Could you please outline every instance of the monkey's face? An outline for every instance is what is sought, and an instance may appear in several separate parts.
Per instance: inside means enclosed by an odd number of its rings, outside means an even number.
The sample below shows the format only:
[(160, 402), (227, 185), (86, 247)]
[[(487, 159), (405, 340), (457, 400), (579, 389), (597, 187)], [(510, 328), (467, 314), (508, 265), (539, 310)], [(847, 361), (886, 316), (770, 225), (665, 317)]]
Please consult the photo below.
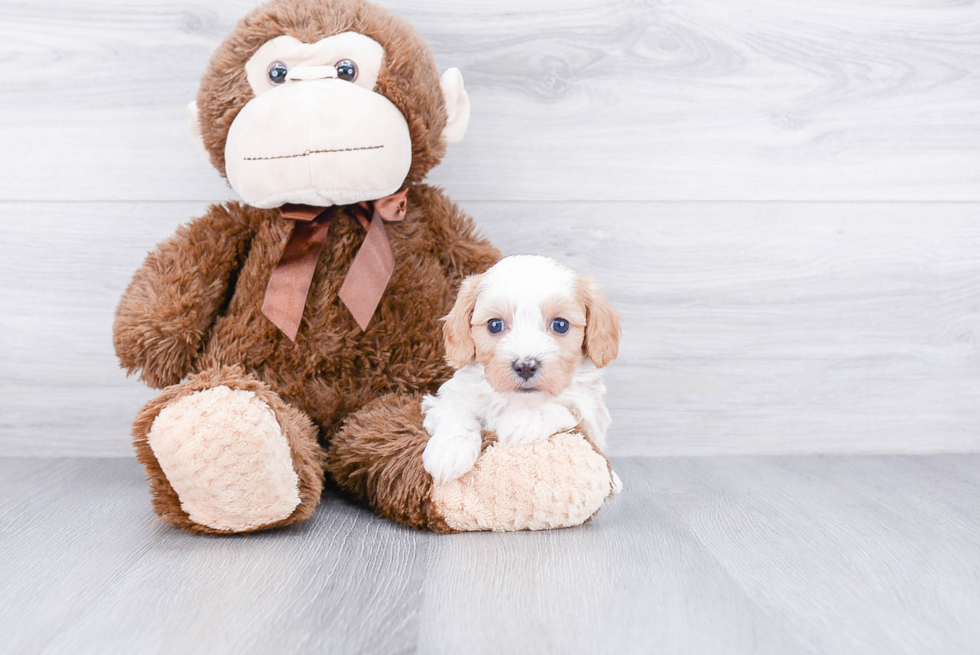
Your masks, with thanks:
[(292, 203), (325, 206), (376, 199), (396, 192), (404, 181), (412, 162), (412, 143), (407, 121), (391, 101), (374, 90), (385, 53), (381, 45), (367, 36), (348, 31), (308, 45), (290, 36), (280, 36), (265, 43), (245, 64), (248, 82), (256, 97), (244, 106), (230, 126), (225, 149), (225, 164), (228, 181), (248, 204), (266, 209)]
[(213, 57), (196, 102), (191, 103), (192, 130), (200, 147), (246, 203), (259, 208), (274, 208), (288, 203), (327, 206), (373, 200), (395, 193), (405, 182), (420, 182), (426, 172), (440, 160), (446, 144), (461, 140), (469, 120), (469, 102), (458, 69), (449, 69), (440, 77), (426, 45), (406, 23), (363, 0), (275, 0), (254, 10), (220, 46)]

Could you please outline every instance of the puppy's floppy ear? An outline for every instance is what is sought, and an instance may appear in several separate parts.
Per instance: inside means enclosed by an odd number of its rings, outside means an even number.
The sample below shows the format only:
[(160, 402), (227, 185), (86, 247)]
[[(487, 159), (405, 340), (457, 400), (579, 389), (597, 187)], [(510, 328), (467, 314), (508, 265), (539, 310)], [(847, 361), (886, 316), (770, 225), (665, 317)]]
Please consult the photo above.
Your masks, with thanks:
[(589, 278), (578, 277), (578, 291), (586, 309), (586, 323), (583, 350), (599, 369), (612, 362), (617, 357), (621, 328), (620, 317), (617, 311), (611, 307), (607, 299), (594, 281)]
[(471, 333), (471, 320), (483, 274), (468, 277), (462, 283), (455, 303), (451, 311), (444, 319), (444, 334), (446, 350), (446, 360), (452, 366), (458, 369), (467, 365), (475, 356), (475, 345)]

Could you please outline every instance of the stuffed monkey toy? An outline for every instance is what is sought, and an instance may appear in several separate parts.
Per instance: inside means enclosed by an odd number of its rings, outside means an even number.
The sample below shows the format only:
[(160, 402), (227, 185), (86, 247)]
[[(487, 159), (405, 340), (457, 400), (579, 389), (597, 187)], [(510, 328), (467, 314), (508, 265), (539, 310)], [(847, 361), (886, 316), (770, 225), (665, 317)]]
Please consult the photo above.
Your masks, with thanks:
[[(213, 206), (151, 251), (121, 298), (114, 324), (114, 345), (122, 367), (162, 393), (141, 408), (133, 427), (135, 450), (148, 475), (155, 512), (165, 521), (191, 532), (215, 534), (249, 532), (293, 524), (309, 519), (320, 500), (325, 479), (378, 514), (416, 528), (440, 531), (557, 527), (587, 521), (610, 491), (607, 461), (583, 439), (552, 439), (519, 459), (492, 447), (493, 435), (485, 435), (485, 454), (467, 479), (440, 494), (421, 464), (428, 435), (423, 431), (419, 402), (453, 374), (444, 357), (441, 317), (449, 312), (462, 279), (488, 269), (501, 255), (443, 192), (422, 182), (450, 144), (461, 139), (469, 121), (469, 101), (458, 69), (439, 75), (428, 47), (409, 24), (363, 0), (273, 0), (245, 16), (214, 54), (191, 109), (193, 136), (242, 201)], [(508, 470), (506, 490), (495, 483)], [(546, 510), (536, 500), (547, 495)]]

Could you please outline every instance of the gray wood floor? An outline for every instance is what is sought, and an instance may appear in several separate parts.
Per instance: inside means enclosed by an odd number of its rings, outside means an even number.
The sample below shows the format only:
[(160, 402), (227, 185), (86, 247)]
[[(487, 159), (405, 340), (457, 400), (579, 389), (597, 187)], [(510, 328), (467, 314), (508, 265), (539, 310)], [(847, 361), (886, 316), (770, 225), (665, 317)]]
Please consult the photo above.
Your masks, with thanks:
[[(535, 0), (381, 0), (411, 22), (428, 41), (440, 67), (460, 66), (473, 103), (470, 132), (431, 174), (505, 253), (536, 252), (553, 256), (596, 278), (625, 317), (621, 358), (608, 372), (612, 454), (622, 456), (834, 452), (980, 452), (980, 54), (980, 1), (821, 0), (802, 4), (767, 0)], [(0, 0), (0, 402), (0, 456), (129, 456), (129, 423), (152, 392), (119, 371), (111, 346), (112, 313), (127, 282), (149, 249), (214, 202), (235, 198), (226, 183), (200, 158), (189, 137), (186, 110), (214, 48), (258, 0)]]
[[(798, 4), (763, 0), (677, 0), (661, 2), (626, 0), (382, 0), (382, 4), (411, 22), (428, 41), (440, 68), (460, 67), (474, 106), (468, 136), (431, 176), (458, 200), (806, 200), (979, 201), (980, 101), (980, 5), (974, 0), (825, 0)], [(223, 200), (234, 195), (202, 161), (189, 138), (185, 111), (213, 50), (257, 0), (1, 0), (0, 49), (6, 65), (0, 69), (0, 200), (97, 201)]]
[[(980, 223), (977, 204), (811, 203), (620, 203), (618, 211), (599, 204), (482, 202), (468, 204), (486, 233), (507, 252), (535, 252), (556, 257), (597, 279), (625, 318), (620, 358), (605, 371), (613, 420), (609, 451), (616, 455), (739, 454), (821, 452), (955, 452), (980, 450)], [(141, 405), (157, 393), (121, 372), (112, 349), (111, 328), (115, 305), (147, 250), (204, 207), (194, 203), (13, 203), (0, 205), (0, 402), (0, 455), (130, 455), (129, 426)], [(45, 269), (25, 276), (42, 261)]]
[(0, 652), (7, 653), (670, 653), (975, 653), (980, 651), (980, 455), (834, 456), (667, 458), (623, 458), (616, 462), (627, 488), (590, 525), (547, 533), (435, 535), (412, 532), (330, 497), (308, 524), (276, 533), (230, 538), (199, 538), (153, 523), (141, 469), (130, 459), (0, 459)]

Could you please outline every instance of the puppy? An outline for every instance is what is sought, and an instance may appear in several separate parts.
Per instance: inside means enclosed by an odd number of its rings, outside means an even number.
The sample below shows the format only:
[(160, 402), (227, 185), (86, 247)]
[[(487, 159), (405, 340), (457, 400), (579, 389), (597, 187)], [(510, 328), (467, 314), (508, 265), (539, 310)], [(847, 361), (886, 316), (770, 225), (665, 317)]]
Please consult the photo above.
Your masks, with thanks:
[[(584, 433), (598, 449), (603, 450), (610, 417), (603, 400), (605, 388), (600, 369), (617, 358), (621, 319), (595, 284), (554, 260), (540, 256), (507, 256), (483, 274), (464, 279), (454, 307), (443, 321), (448, 363), (457, 369), (453, 377), (441, 386), (436, 395), (423, 398), (424, 429), (431, 435), (423, 454), (423, 466), (437, 484), (451, 481), (471, 470), (480, 455), (482, 430), (495, 432), (500, 443), (532, 443), (563, 431), (576, 430)], [(613, 473), (615, 493), (622, 485)]]

